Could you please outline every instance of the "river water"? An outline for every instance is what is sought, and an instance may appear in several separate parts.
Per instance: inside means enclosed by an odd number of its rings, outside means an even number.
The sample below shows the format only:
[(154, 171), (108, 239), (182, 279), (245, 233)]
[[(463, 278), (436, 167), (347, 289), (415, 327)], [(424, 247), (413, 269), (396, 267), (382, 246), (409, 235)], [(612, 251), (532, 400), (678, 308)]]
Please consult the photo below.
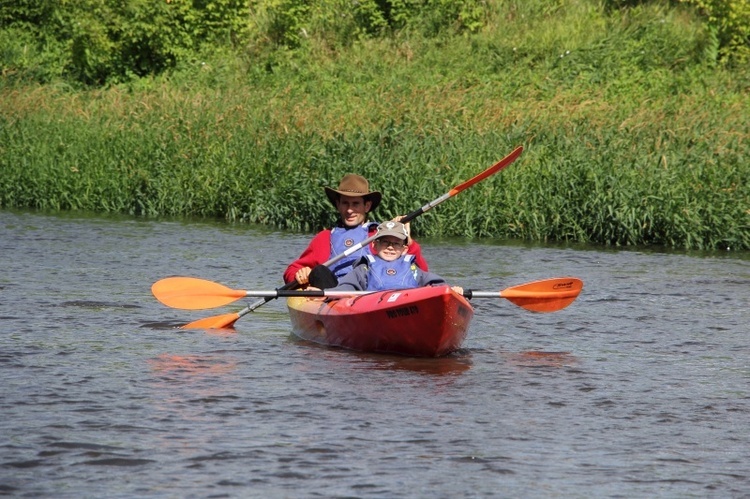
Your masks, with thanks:
[(489, 291), (548, 277), (576, 276), (584, 280), (584, 292), (569, 308), (550, 314), (534, 314), (501, 299), (474, 299), (476, 313), (463, 349), (444, 359), (416, 359), (355, 353), (308, 344), (292, 337), (284, 301), (275, 300), (238, 321), (234, 332), (175, 330), (176, 325), (245, 307), (245, 302), (208, 312), (167, 309), (150, 295), (150, 285), (172, 274), (200, 277), (241, 289), (272, 289), (280, 284), (282, 270), (305, 246), (310, 236), (218, 222), (157, 221), (0, 211), (0, 493), (21, 497), (693, 497), (747, 497), (750, 486), (750, 254), (703, 254), (515, 244), (458, 240), (421, 241), (432, 270), (464, 288)]

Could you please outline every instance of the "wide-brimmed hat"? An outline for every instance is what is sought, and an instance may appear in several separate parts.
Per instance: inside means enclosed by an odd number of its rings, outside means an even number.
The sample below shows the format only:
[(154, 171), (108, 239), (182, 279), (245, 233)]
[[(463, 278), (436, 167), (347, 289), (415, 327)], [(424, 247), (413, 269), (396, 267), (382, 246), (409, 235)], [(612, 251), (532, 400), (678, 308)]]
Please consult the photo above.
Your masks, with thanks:
[(379, 239), (385, 236), (392, 236), (404, 240), (408, 239), (408, 233), (406, 229), (404, 224), (394, 221), (388, 221), (380, 224), (377, 229), (377, 238)]
[(336, 202), (339, 196), (358, 197), (362, 197), (367, 201), (371, 201), (371, 206), (370, 211), (373, 211), (380, 203), (382, 196), (380, 192), (376, 191), (369, 192), (369, 183), (364, 177), (353, 174), (346, 174), (340, 182), (337, 190), (329, 187), (324, 187), (326, 195), (332, 204), (336, 207)]

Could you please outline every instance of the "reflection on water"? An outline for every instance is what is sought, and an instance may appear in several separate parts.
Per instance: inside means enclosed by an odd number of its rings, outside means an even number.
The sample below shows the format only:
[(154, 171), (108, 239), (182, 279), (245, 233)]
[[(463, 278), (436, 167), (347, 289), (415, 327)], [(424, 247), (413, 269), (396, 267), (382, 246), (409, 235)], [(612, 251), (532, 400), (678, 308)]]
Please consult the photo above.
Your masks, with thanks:
[(162, 354), (155, 358), (147, 360), (155, 375), (176, 374), (184, 374), (192, 376), (211, 375), (216, 375), (228, 373), (236, 369), (237, 361), (229, 361), (221, 357), (215, 356), (180, 355)]
[(332, 356), (331, 359), (340, 358), (343, 365), (350, 366), (354, 363), (354, 368), (360, 370), (389, 371), (404, 371), (434, 375), (459, 374), (471, 368), (472, 364), (471, 353), (464, 349), (447, 356), (439, 358), (416, 358), (384, 354), (360, 353), (334, 347), (323, 346), (317, 343), (294, 338), (294, 341), (302, 347), (306, 348), (337, 352), (336, 356)]
[(555, 352), (533, 351), (523, 351), (515, 353), (505, 353), (504, 358), (509, 363), (521, 367), (566, 367), (578, 365), (578, 360), (575, 356), (568, 352)]
[(421, 241), (432, 270), (464, 288), (492, 290), (544, 278), (572, 275), (584, 279), (584, 292), (568, 309), (537, 315), (500, 299), (474, 300), (475, 316), (462, 350), (442, 359), (422, 359), (362, 354), (312, 344), (293, 338), (284, 300), (274, 300), (238, 321), (234, 330), (182, 330), (177, 327), (212, 314), (240, 310), (242, 303), (209, 314), (165, 308), (150, 296), (151, 283), (170, 275), (200, 276), (239, 289), (272, 289), (280, 284), (282, 270), (307, 244), (308, 236), (263, 228), (213, 223), (0, 212), (0, 310), (3, 332), (0, 336), (0, 493), (25, 497), (120, 497), (404, 497), (704, 497), (746, 496), (750, 457), (750, 384), (748, 328), (750, 321), (750, 257), (746, 254), (718, 254), (602, 249), (477, 241)]
[(60, 307), (77, 307), (94, 309), (123, 308), (139, 308), (139, 305), (117, 303), (113, 302), (106, 302), (90, 300), (73, 300), (60, 303)]
[(178, 330), (175, 332), (180, 332), (180, 326), (184, 323), (181, 321), (160, 321), (152, 322), (148, 321), (141, 324), (140, 327), (144, 328), (162, 330)]

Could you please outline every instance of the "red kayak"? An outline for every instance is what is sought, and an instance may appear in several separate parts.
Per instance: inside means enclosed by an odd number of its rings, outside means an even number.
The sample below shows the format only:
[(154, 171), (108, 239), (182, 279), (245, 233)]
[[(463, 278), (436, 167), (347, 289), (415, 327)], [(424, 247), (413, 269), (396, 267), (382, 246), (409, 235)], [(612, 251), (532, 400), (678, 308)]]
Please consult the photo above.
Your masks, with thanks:
[(294, 333), (303, 339), (330, 346), (335, 346), (357, 351), (398, 354), (416, 357), (440, 357), (459, 349), (466, 336), (474, 311), (469, 302), (446, 285), (391, 291), (383, 291), (362, 295), (335, 299), (327, 298), (290, 297), (287, 302)]

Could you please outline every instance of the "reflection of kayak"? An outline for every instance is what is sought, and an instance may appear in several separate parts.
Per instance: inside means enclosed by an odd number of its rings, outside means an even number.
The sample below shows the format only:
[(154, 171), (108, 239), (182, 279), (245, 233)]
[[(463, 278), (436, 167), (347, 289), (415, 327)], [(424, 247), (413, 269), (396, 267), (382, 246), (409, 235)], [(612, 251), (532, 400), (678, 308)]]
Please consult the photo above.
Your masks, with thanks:
[(287, 302), (294, 333), (301, 338), (321, 344), (365, 352), (393, 353), (417, 357), (437, 357), (446, 355), (460, 348), (465, 337), (474, 311), (466, 299), (452, 290), (448, 285), (391, 291), (375, 292), (370, 294), (337, 299), (290, 297)]

